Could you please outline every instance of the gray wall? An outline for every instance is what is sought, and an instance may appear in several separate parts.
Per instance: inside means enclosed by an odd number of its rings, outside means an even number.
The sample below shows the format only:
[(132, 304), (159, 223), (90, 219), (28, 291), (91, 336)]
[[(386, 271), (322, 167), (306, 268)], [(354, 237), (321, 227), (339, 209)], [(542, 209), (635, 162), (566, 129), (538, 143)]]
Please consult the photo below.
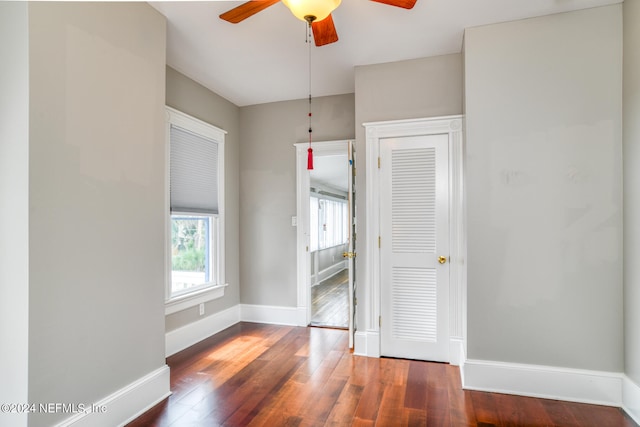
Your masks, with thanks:
[[(164, 366), (164, 313), (163, 309), (164, 249), (164, 181), (165, 19), (146, 3), (29, 3), (30, 93), (29, 200), (29, 402), (95, 402)], [(70, 414), (30, 414), (29, 426), (52, 425)]]
[(624, 148), (624, 223), (625, 237), (624, 241), (625, 267), (624, 273), (625, 353), (625, 372), (636, 384), (640, 384), (640, 264), (638, 260), (640, 256), (640, 37), (640, 3), (636, 0), (627, 0), (624, 4), (624, 116), (623, 120)]
[[(296, 160), (294, 143), (308, 141), (308, 99), (298, 100), (241, 107), (240, 191), (240, 301), (244, 304), (254, 304), (293, 307), (297, 305), (296, 257), (296, 228), (291, 226), (291, 216), (296, 215)], [(319, 141), (354, 139), (354, 95), (343, 95), (315, 98), (312, 103), (313, 121), (313, 140)]]
[[(357, 198), (357, 249), (356, 276), (361, 280), (366, 277), (366, 241), (365, 237), (366, 223), (366, 143), (363, 123), (375, 121), (433, 117), (462, 114), (462, 92), (463, 80), (462, 57), (460, 53), (392, 63), (355, 67), (356, 107), (355, 115), (356, 125), (356, 162), (357, 174), (356, 178)], [(365, 329), (374, 326), (365, 324), (368, 317), (363, 310), (358, 309), (357, 313), (359, 329)], [(366, 284), (361, 282), (358, 287), (358, 301), (365, 301)]]
[[(28, 269), (29, 203), (28, 197), (29, 173), (29, 121), (28, 102), (29, 98), (28, 17), (28, 4), (24, 2), (0, 2), (0, 55), (2, 62), (0, 69), (0, 146), (0, 314), (0, 376), (2, 383), (0, 390), (0, 403), (28, 401), (28, 323), (29, 273)], [(0, 425), (27, 426), (27, 414), (12, 414), (0, 412)]]
[(622, 6), (618, 5), (469, 29), (465, 32), (467, 204), (468, 210), (468, 358), (618, 372), (623, 369), (622, 228), (622, 140), (621, 136), (622, 78)]
[[(239, 303), (239, 197), (240, 109), (235, 105), (171, 68), (167, 66), (166, 75), (166, 104), (176, 109), (227, 131), (225, 139), (225, 273), (226, 282), (230, 285), (225, 289), (225, 297), (205, 303), (205, 316), (216, 313)], [(166, 328), (167, 332), (203, 318), (199, 314), (197, 306), (166, 316)]]

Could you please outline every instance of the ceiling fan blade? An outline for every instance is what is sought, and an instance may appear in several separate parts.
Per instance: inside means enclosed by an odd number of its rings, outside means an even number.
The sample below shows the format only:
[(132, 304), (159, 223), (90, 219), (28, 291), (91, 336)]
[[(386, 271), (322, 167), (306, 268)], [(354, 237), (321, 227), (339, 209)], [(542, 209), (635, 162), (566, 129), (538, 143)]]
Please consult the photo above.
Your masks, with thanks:
[(403, 8), (407, 9), (411, 9), (415, 6), (416, 0), (371, 0), (381, 3), (389, 5)]
[(321, 21), (315, 22), (312, 23), (312, 27), (315, 44), (317, 46), (321, 46), (333, 43), (338, 41), (338, 37), (337, 32), (331, 15), (329, 15)]
[(231, 23), (238, 23), (248, 18), (274, 4), (281, 0), (253, 0), (244, 3), (218, 16), (222, 19)]

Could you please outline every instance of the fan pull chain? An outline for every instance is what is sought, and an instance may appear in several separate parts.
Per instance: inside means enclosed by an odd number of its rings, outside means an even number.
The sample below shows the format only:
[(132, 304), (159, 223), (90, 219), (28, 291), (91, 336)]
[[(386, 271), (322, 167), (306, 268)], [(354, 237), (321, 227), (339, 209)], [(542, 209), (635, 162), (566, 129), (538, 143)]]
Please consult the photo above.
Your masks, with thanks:
[(311, 37), (312, 25), (310, 20), (308, 23), (307, 39), (308, 49), (308, 62), (309, 78), (308, 82), (309, 88), (309, 95), (308, 99), (309, 105), (308, 114), (309, 126), (308, 130), (309, 136), (308, 161), (307, 168), (309, 170), (313, 170), (313, 150), (311, 146), (312, 142), (312, 106), (311, 83)]

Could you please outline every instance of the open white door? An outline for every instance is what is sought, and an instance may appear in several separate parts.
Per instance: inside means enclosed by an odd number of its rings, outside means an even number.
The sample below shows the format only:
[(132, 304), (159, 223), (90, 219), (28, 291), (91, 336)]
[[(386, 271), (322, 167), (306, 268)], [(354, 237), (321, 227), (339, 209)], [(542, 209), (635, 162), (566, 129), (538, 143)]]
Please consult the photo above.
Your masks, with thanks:
[(356, 235), (355, 231), (356, 221), (356, 215), (355, 210), (356, 204), (355, 195), (356, 197), (355, 184), (355, 145), (354, 141), (348, 141), (348, 202), (349, 208), (348, 219), (349, 223), (348, 248), (348, 252), (344, 255), (348, 258), (349, 270), (349, 349), (354, 347), (355, 322), (355, 306), (356, 280), (356, 271), (355, 267), (356, 257)]
[(394, 357), (449, 362), (449, 184), (448, 161), (448, 134), (443, 134), (427, 135), (380, 139), (380, 309), (381, 355)]

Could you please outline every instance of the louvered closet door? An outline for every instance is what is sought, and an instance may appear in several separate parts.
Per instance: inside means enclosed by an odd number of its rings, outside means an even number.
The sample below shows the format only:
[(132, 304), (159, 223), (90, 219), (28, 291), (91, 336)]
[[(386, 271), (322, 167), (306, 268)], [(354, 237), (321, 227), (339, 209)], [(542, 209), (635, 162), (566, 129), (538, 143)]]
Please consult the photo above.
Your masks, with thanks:
[[(380, 139), (380, 190), (381, 320), (381, 354), (385, 356), (449, 362), (448, 313), (449, 273), (448, 150), (448, 135), (428, 135), (424, 136)], [(446, 257), (446, 262), (442, 264), (437, 259), (441, 256)]]

